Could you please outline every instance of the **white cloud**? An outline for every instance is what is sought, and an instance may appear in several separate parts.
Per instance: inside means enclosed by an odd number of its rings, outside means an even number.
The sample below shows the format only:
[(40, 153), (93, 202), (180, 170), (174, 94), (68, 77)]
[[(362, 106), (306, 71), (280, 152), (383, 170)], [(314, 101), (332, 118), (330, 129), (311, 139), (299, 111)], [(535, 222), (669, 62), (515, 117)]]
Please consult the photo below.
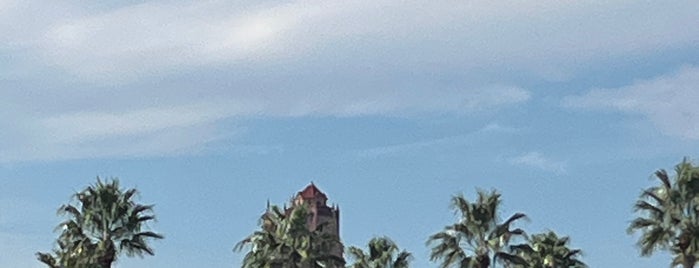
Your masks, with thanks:
[(136, 79), (180, 67), (195, 67), (210, 64), (217, 64), (242, 61), (247, 62), (267, 58), (290, 48), (281, 39), (283, 32), (293, 27), (313, 9), (306, 8), (301, 11), (287, 4), (276, 6), (235, 6), (228, 2), (216, 1), (202, 1), (189, 4), (174, 5), (170, 3), (153, 2), (125, 7), (108, 12), (58, 21), (48, 26), (43, 37), (36, 41), (44, 58), (54, 65), (60, 66), (84, 79), (114, 81)]
[(162, 1), (90, 5), (81, 2), (56, 4), (52, 1), (0, 1), (0, 60), (9, 59), (3, 66), (12, 71), (0, 76), (0, 159), (12, 160), (159, 155), (194, 151), (226, 135), (223, 121), (248, 116), (326, 116), (407, 115), (419, 113), (477, 113), (528, 102), (532, 95), (529, 90), (519, 87), (508, 74), (538, 75), (546, 79), (565, 79), (575, 74), (575, 69), (602, 59), (650, 54), (666, 49), (685, 48), (699, 43), (699, 28), (686, 26), (695, 21), (699, 6), (692, 1), (657, 3), (632, 1), (606, 2), (525, 1), (521, 2), (463, 1), (400, 2), (385, 0), (334, 1), (300, 0), (282, 2), (266, 1), (227, 1), (217, 0), (177, 3)]
[(478, 88), (446, 89), (410, 89), (388, 90), (381, 92), (364, 92), (365, 95), (353, 94), (349, 97), (340, 92), (326, 92), (321, 99), (311, 99), (308, 108), (314, 107), (315, 111), (306, 111), (306, 113), (315, 113), (342, 116), (372, 115), (381, 114), (397, 114), (407, 112), (435, 112), (472, 113), (487, 109), (494, 109), (527, 102), (530, 98), (530, 91), (514, 86), (503, 86), (497, 85)]
[(219, 103), (211, 102), (179, 106), (137, 109), (119, 112), (85, 111), (55, 115), (26, 115), (10, 120), (10, 116), (0, 114), (0, 125), (4, 123), (11, 132), (0, 134), (0, 138), (8, 142), (0, 143), (0, 162), (8, 162), (42, 160), (56, 160), (109, 157), (134, 157), (175, 155), (185, 153), (195, 153), (207, 144), (235, 134), (230, 130), (223, 132), (216, 126), (217, 122), (235, 114), (238, 110), (234, 102)]
[(640, 114), (644, 116), (659, 128), (664, 134), (689, 139), (699, 139), (699, 106), (695, 104), (699, 98), (699, 68), (695, 66), (687, 66), (674, 72), (650, 79), (637, 81), (627, 86), (608, 89), (593, 89), (581, 96), (571, 96), (564, 99), (563, 106), (575, 108), (613, 110), (633, 114)]
[(494, 122), (488, 124), (479, 130), (480, 132), (491, 133), (516, 133), (521, 131), (521, 129), (514, 127), (508, 126), (504, 126), (500, 124)]
[[(79, 136), (72, 136), (70, 141), (62, 140), (59, 135), (56, 139), (49, 133), (31, 135), (15, 139), (12, 144), (3, 148), (0, 154), (0, 163), (7, 163), (31, 161), (49, 161), (79, 159), (110, 158), (159, 157), (198, 153), (206, 145), (233, 134), (232, 133), (224, 134), (219, 132), (213, 124), (207, 124), (168, 129), (141, 135), (115, 136), (104, 136), (100, 139), (86, 140), (78, 140)], [(60, 129), (61, 132), (69, 129)], [(43, 131), (37, 128), (33, 130)]]
[(405, 143), (388, 145), (359, 150), (355, 151), (355, 155), (364, 158), (375, 158), (385, 156), (394, 156), (423, 150), (427, 150), (435, 148), (443, 148), (447, 147), (451, 148), (479, 143), (482, 138), (491, 138), (498, 133), (505, 134), (513, 134), (519, 132), (519, 129), (501, 125), (496, 123), (491, 123), (475, 131), (459, 135), (437, 138), (423, 140)]
[(0, 0), (0, 14), (2, 14), (8, 10), (10, 9), (11, 5), (15, 4), (14, 3), (8, 0)]
[[(222, 127), (230, 124), (231, 120), (253, 116), (289, 117), (312, 116), (338, 116), (395, 115), (409, 113), (434, 112), (473, 113), (483, 109), (494, 109), (527, 101), (529, 97), (528, 91), (514, 87), (497, 86), (480, 89), (446, 90), (397, 90), (360, 92), (340, 90), (319, 91), (312, 95), (302, 95), (290, 94), (284, 91), (268, 90), (248, 95), (234, 92), (229, 96), (217, 99), (193, 99), (181, 104), (168, 104), (175, 101), (166, 99), (154, 105), (140, 105), (126, 104), (125, 108), (117, 105), (80, 108), (68, 107), (49, 113), (33, 111), (22, 108), (22, 102), (4, 105), (4, 109), (0, 109), (0, 125), (5, 131), (0, 134), (0, 162), (6, 162), (116, 157), (149, 157), (198, 153), (208, 145), (237, 134), (241, 130)], [(30, 107), (42, 107), (42, 101), (51, 104), (56, 100), (49, 98), (33, 98)], [(99, 102), (125, 104), (108, 96), (98, 97)], [(241, 147), (239, 152), (254, 152)], [(8, 100), (15, 96), (8, 94)], [(81, 91), (74, 95), (80, 97)]]
[(467, 139), (468, 135), (461, 136), (456, 136), (433, 139), (407, 143), (383, 146), (355, 151), (356, 156), (364, 158), (374, 158), (384, 156), (393, 156), (406, 153), (407, 152), (412, 152), (434, 147), (441, 146), (458, 144), (462, 144), (468, 141)]
[(514, 86), (498, 86), (500, 85), (486, 88), (472, 93), (474, 95), (465, 99), (462, 105), (466, 110), (473, 110), (508, 105), (525, 102), (529, 100), (531, 96), (530, 92)]
[[(699, 41), (699, 29), (692, 27), (699, 5), (692, 1), (661, 3), (630, 1), (606, 2), (565, 2), (549, 0), (516, 2), (464, 1), (397, 2), (388, 0), (332, 1), (298, 0), (280, 3), (244, 1), (200, 1), (192, 3), (178, 3), (155, 1), (108, 10), (91, 10), (86, 6), (70, 6), (58, 8), (55, 14), (38, 4), (18, 9), (10, 25), (32, 25), (23, 31), (13, 28), (10, 40), (41, 55), (45, 63), (61, 67), (85, 79), (114, 81), (136, 79), (184, 67), (191, 68), (214, 64), (257, 64), (280, 61), (284, 64), (295, 64), (318, 56), (357, 64), (366, 59), (382, 59), (389, 65), (395, 67), (423, 68), (438, 65), (471, 71), (487, 69), (532, 72), (551, 79), (566, 79), (577, 66), (600, 59), (641, 54), (695, 44)], [(25, 18), (36, 9), (46, 21), (40, 25)]]
[[(115, 157), (148, 157), (198, 153), (208, 145), (237, 134), (241, 130), (222, 127), (238, 118), (259, 115), (279, 117), (318, 116), (350, 116), (398, 114), (408, 112), (444, 111), (457, 113), (464, 112), (476, 112), (480, 109), (493, 109), (525, 101), (529, 98), (529, 92), (513, 87), (489, 87), (484, 89), (442, 92), (445, 95), (436, 95), (431, 91), (418, 90), (403, 94), (399, 91), (354, 94), (350, 91), (329, 91), (307, 96), (301, 96), (275, 91), (260, 92), (245, 98), (226, 97), (215, 100), (191, 100), (182, 104), (130, 105), (125, 107), (111, 106), (87, 108), (72, 107), (68, 110), (49, 113), (36, 112), (23, 107), (21, 102), (3, 105), (4, 109), (0, 111), (0, 125), (4, 130), (0, 135), (0, 162), (8, 163), (22, 161), (54, 160)], [(42, 107), (41, 102), (54, 103), (53, 99), (36, 98), (27, 107)], [(110, 96), (104, 96), (99, 102), (110, 103)], [(238, 152), (253, 152), (241, 147)]]
[(235, 103), (225, 103), (230, 109), (224, 109), (225, 106), (214, 103), (200, 103), (175, 107), (146, 108), (138, 110), (132, 110), (119, 113), (95, 112), (82, 112), (62, 114), (41, 119), (38, 127), (49, 133), (55, 142), (75, 142), (89, 140), (96, 140), (111, 137), (143, 135), (170, 129), (209, 124), (227, 117), (235, 112)]
[(530, 167), (557, 174), (561, 174), (566, 172), (566, 163), (563, 161), (557, 161), (546, 157), (540, 153), (535, 151), (533, 152), (529, 152), (509, 159), (508, 162), (514, 165)]

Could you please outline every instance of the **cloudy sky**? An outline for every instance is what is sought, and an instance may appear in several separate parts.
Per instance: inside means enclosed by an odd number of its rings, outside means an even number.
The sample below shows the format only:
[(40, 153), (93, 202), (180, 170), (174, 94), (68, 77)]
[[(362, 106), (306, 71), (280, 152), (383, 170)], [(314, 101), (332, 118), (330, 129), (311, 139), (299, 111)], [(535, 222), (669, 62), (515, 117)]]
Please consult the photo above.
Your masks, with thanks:
[(168, 237), (155, 243), (156, 257), (120, 260), (116, 267), (237, 267), (243, 254), (231, 252), (234, 244), (253, 230), (267, 200), (280, 205), (312, 180), (342, 208), (342, 237), (346, 245), (362, 245), (373, 236), (386, 234), (415, 255), (415, 267), (430, 267), (425, 239), (455, 219), (447, 206), (451, 195), (462, 193), (471, 198), (476, 189), (498, 188), (504, 195), (503, 218), (521, 210), (532, 219), (519, 226), (533, 233), (551, 229), (572, 238), (573, 246), (585, 250), (584, 260), (593, 267), (664, 267), (671, 261), (665, 254), (642, 259), (625, 229), (634, 215), (631, 207), (640, 190), (655, 183), (648, 178), (656, 168), (671, 168), (685, 156), (698, 160), (699, 130), (699, 5), (695, 0), (657, 3), (650, 1), (313, 1), (30, 1), (0, 0), (0, 253), (0, 267), (42, 267), (33, 257), (35, 251), (49, 251), (53, 245), (56, 208), (97, 177), (120, 177), (124, 186), (140, 188), (142, 202), (155, 204), (159, 221), (151, 226)]

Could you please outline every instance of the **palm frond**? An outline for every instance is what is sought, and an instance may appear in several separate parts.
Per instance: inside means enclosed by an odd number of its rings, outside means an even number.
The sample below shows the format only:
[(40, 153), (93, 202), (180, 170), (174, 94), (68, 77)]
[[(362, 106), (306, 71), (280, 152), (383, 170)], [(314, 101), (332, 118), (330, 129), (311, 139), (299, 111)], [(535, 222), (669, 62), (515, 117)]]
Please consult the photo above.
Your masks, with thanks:
[(528, 265), (527, 261), (523, 258), (519, 256), (502, 252), (496, 252), (494, 255), (494, 260), (505, 264), (524, 265)]

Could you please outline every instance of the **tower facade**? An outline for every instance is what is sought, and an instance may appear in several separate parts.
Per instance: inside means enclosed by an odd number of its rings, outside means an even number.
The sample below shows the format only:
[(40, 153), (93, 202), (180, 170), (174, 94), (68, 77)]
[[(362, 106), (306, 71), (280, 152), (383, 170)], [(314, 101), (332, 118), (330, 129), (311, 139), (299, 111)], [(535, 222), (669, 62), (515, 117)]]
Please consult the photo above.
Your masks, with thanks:
[(303, 205), (307, 206), (309, 213), (307, 220), (307, 225), (310, 231), (314, 231), (320, 227), (322, 232), (338, 237), (337, 238), (338, 242), (331, 250), (331, 254), (338, 259), (342, 261), (343, 265), (338, 267), (344, 267), (343, 246), (340, 242), (340, 209), (337, 205), (328, 206), (327, 201), (328, 199), (326, 194), (321, 191), (312, 183), (294, 196), (291, 202), (291, 206), (287, 210), (287, 214), (296, 207)]

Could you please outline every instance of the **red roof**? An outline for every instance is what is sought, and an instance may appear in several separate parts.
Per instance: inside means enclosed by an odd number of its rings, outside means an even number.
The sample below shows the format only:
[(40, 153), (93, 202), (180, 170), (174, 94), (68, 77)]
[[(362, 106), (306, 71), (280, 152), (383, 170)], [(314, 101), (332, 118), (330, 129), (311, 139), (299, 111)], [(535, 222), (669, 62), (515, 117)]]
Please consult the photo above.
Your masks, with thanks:
[(327, 196), (321, 191), (312, 183), (303, 190), (299, 192), (299, 195), (301, 195), (303, 199), (310, 199), (315, 198), (319, 196), (321, 196), (327, 200)]

